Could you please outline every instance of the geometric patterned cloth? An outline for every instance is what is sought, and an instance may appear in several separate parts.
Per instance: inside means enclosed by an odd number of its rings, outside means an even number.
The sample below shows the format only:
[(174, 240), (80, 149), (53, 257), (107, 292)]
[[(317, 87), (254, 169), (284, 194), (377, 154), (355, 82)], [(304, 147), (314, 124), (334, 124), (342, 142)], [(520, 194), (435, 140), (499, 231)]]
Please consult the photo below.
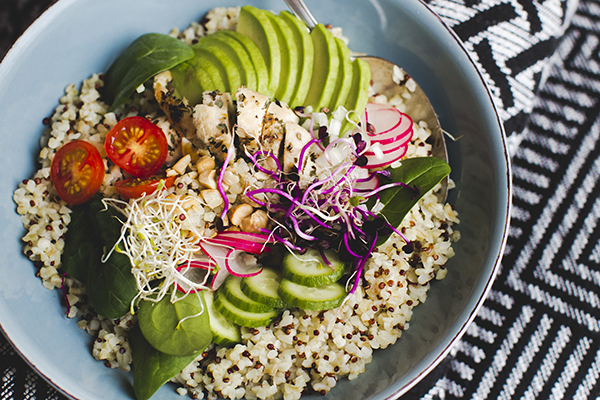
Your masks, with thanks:
[[(511, 227), (502, 266), (491, 292), (473, 323), (446, 359), (401, 399), (464, 399), (473, 400), (496, 399), (569, 399), (584, 400), (600, 398), (600, 194), (600, 0), (425, 0), (428, 4), (461, 38), (489, 84), (506, 129), (513, 162), (513, 203)], [(17, 356), (8, 342), (0, 335), (0, 399), (65, 399), (56, 390), (50, 387)], [(0, 55), (6, 50), (19, 34), (53, 0), (0, 0)]]

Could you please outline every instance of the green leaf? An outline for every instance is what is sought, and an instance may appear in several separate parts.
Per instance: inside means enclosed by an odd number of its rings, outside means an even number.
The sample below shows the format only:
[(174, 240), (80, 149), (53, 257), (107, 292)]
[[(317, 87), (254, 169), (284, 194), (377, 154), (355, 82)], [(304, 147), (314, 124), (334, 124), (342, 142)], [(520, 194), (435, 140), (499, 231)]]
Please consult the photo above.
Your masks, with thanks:
[(102, 263), (99, 259), (91, 265), (88, 277), (87, 284), (87, 292), (90, 304), (92, 305), (98, 314), (111, 319), (118, 318), (130, 311), (132, 301), (138, 293), (136, 281), (131, 272), (131, 264), (128, 257), (119, 253), (113, 253), (106, 263)]
[[(107, 318), (118, 318), (130, 311), (132, 301), (138, 293), (137, 283), (131, 271), (131, 262), (126, 255), (114, 251), (105, 263), (101, 262), (102, 254), (98, 253), (90, 264), (87, 280), (87, 291), (90, 303), (99, 314)], [(118, 219), (119, 213), (112, 207), (105, 209), (101, 199), (93, 199), (89, 204), (90, 212), (93, 217), (95, 231), (99, 232), (101, 239), (96, 246), (97, 250), (103, 248), (105, 252), (109, 252), (116, 244), (120, 236), (122, 225)]]
[(145, 338), (157, 351), (176, 356), (185, 356), (193, 354), (207, 346), (212, 340), (209, 317), (206, 305), (202, 295), (192, 293), (172, 304), (169, 295), (157, 302), (147, 301), (141, 301), (138, 313), (138, 323)]
[[(418, 192), (412, 189), (401, 186), (397, 186), (383, 190), (379, 197), (384, 206), (380, 212), (392, 226), (398, 227), (408, 213), (417, 203), (422, 197), (430, 191), (445, 177), (451, 172), (450, 166), (444, 161), (435, 157), (418, 157), (404, 160), (399, 168), (388, 168), (391, 174), (390, 181), (395, 182), (401, 182), (409, 186), (418, 188)], [(388, 237), (382, 237), (377, 241), (377, 245), (383, 244)], [(367, 204), (373, 205), (374, 201)], [(387, 182), (382, 182), (383, 186)]]
[(98, 257), (97, 244), (98, 238), (95, 230), (90, 228), (93, 226), (91, 218), (89, 214), (88, 203), (73, 207), (71, 218), (65, 238), (65, 244), (62, 256), (62, 270), (70, 276), (80, 281), (85, 283), (87, 279), (89, 267), (94, 257)]
[(171, 36), (155, 33), (148, 33), (137, 38), (115, 61), (105, 75), (105, 99), (112, 104), (110, 110), (113, 111), (123, 104), (136, 88), (155, 75), (194, 57), (194, 52), (190, 46)]
[(141, 332), (137, 327), (129, 331), (133, 360), (133, 380), (134, 392), (137, 400), (147, 400), (164, 384), (176, 375), (193, 361), (204, 349), (198, 351), (193, 354), (186, 356), (173, 356), (160, 352), (150, 345)]

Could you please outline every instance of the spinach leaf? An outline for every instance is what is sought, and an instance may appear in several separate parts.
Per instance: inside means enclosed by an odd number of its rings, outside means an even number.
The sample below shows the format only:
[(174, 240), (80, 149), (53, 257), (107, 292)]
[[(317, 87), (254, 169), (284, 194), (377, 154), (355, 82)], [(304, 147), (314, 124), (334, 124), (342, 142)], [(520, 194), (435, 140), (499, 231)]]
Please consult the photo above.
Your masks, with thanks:
[[(451, 172), (450, 166), (444, 161), (435, 157), (418, 157), (404, 160), (399, 168), (389, 168), (391, 182), (401, 182), (411, 187), (397, 186), (383, 190), (380, 194), (380, 201), (385, 205), (380, 212), (392, 226), (398, 227), (408, 213), (421, 198), (431, 190), (445, 177)], [(388, 236), (378, 238), (377, 245), (383, 244)], [(374, 201), (367, 203), (372, 206)], [(418, 188), (417, 192), (414, 188)]]
[(212, 341), (212, 336), (206, 303), (201, 295), (193, 293), (171, 304), (169, 294), (158, 302), (146, 301), (141, 301), (138, 312), (138, 321), (141, 331), (148, 342), (157, 350), (170, 355), (179, 356), (191, 355), (204, 348)]
[(134, 91), (138, 87), (151, 77), (159, 73), (172, 68), (178, 64), (194, 57), (194, 52), (190, 46), (171, 36), (155, 33), (148, 33), (137, 38), (114, 62), (105, 75), (105, 96), (107, 101), (112, 103), (110, 110), (113, 111), (123, 104)]
[(147, 400), (164, 384), (176, 375), (184, 368), (190, 364), (204, 349), (198, 351), (188, 356), (174, 356), (165, 354), (160, 352), (151, 346), (144, 337), (139, 328), (135, 328), (129, 331), (133, 360), (133, 383), (135, 396), (137, 400)]
[[(107, 318), (119, 318), (130, 310), (131, 302), (138, 293), (137, 284), (135, 279), (131, 272), (131, 264), (129, 258), (125, 255), (114, 251), (105, 263), (101, 262), (101, 254), (100, 250), (90, 265), (87, 280), (87, 291), (90, 303), (99, 314)], [(95, 199), (89, 202), (90, 212), (93, 217), (96, 232), (100, 232), (100, 245), (96, 245), (96, 249), (103, 248), (106, 253), (111, 250), (120, 236), (122, 226), (118, 219), (118, 212), (112, 208), (105, 209), (101, 199)]]
[(94, 256), (99, 254), (94, 250), (98, 248), (97, 242), (98, 238), (96, 232), (92, 227), (93, 226), (87, 203), (73, 208), (71, 215), (71, 222), (69, 223), (67, 232), (65, 236), (65, 244), (62, 256), (62, 268), (65, 273), (84, 283), (87, 281), (89, 266)]
[(131, 273), (131, 264), (128, 257), (119, 253), (113, 253), (106, 263), (100, 262), (100, 257), (96, 258), (96, 262), (92, 263), (88, 276), (87, 285), (87, 292), (90, 304), (92, 305), (98, 314), (111, 319), (118, 318), (130, 311), (131, 303), (138, 293), (136, 281), (134, 277)]

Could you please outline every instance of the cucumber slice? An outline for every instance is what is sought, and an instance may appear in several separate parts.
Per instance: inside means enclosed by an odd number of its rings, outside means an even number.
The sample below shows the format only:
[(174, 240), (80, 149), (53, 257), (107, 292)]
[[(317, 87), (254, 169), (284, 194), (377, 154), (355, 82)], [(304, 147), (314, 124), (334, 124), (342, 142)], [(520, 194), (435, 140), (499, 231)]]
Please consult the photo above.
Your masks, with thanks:
[(286, 305), (280, 297), (278, 293), (279, 284), (282, 278), (278, 272), (270, 268), (263, 268), (261, 273), (252, 277), (243, 278), (241, 282), (241, 290), (251, 299), (260, 303), (267, 304), (273, 308), (284, 308)]
[(340, 306), (347, 294), (344, 286), (337, 282), (318, 287), (311, 287), (300, 285), (284, 278), (280, 284), (278, 292), (281, 298), (290, 306), (308, 310), (327, 310), (336, 308)]
[(220, 312), (224, 317), (237, 324), (246, 327), (254, 328), (269, 325), (279, 315), (279, 311), (273, 310), (268, 312), (260, 313), (247, 312), (237, 307), (226, 299), (222, 292), (218, 291), (216, 294), (214, 303), (216, 310)]
[(346, 271), (346, 264), (340, 261), (336, 252), (329, 250), (324, 251), (325, 256), (330, 265), (325, 264), (319, 251), (313, 249), (309, 249), (303, 254), (299, 254), (295, 251), (293, 254), (289, 253), (284, 256), (282, 268), (282, 274), (284, 278), (300, 285), (312, 287), (317, 287), (329, 284), (335, 282), (340, 279)]
[(244, 311), (259, 313), (271, 311), (274, 310), (272, 306), (254, 300), (247, 296), (241, 289), (242, 278), (230, 275), (226, 280), (222, 287), (217, 291), (221, 292), (228, 301), (238, 308)]
[(213, 341), (218, 344), (224, 346), (230, 346), (241, 342), (241, 335), (240, 328), (222, 315), (214, 306), (214, 292), (209, 290), (204, 290), (203, 293), (209, 315), (210, 323), (210, 328), (213, 334)]

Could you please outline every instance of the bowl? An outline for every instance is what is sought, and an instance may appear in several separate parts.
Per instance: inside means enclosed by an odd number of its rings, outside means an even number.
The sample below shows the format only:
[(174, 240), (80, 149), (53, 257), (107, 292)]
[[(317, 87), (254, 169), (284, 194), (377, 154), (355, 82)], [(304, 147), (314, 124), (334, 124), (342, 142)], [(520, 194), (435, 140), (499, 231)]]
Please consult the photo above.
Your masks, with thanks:
[[(503, 250), (508, 227), (510, 200), (510, 170), (503, 129), (486, 84), (458, 38), (426, 5), (418, 0), (381, 0), (377, 2), (350, 0), (343, 2), (308, 0), (307, 4), (319, 21), (343, 27), (353, 50), (386, 58), (400, 65), (417, 80), (430, 99), (444, 129), (460, 140), (448, 141), (449, 157), (456, 188), (451, 191), (449, 200), (459, 212), (462, 239), (455, 244), (456, 255), (448, 264), (449, 272), (444, 280), (433, 283), (427, 302), (416, 308), (410, 327), (395, 345), (376, 352), (365, 373), (353, 381), (342, 379), (327, 397), (349, 400), (395, 398), (408, 391), (443, 359), (474, 318), (492, 284)], [(84, 399), (132, 399), (131, 374), (107, 368), (91, 356), (91, 337), (64, 316), (60, 290), (47, 291), (35, 275), (35, 267), (22, 253), (21, 237), (24, 232), (11, 195), (20, 181), (34, 174), (43, 118), (51, 114), (67, 84), (80, 82), (94, 73), (105, 71), (115, 57), (137, 37), (146, 32), (168, 33), (173, 27), (184, 28), (201, 18), (210, 8), (225, 5), (217, 0), (60, 0), (46, 11), (18, 40), (0, 65), (0, 138), (5, 148), (1, 159), (0, 204), (4, 211), (0, 216), (3, 261), (0, 268), (0, 322), (3, 332), (25, 360), (47, 380), (69, 397)], [(228, 6), (249, 4), (276, 11), (285, 8), (281, 0), (230, 0)], [(155, 399), (181, 399), (172, 386), (166, 385), (155, 395)]]

